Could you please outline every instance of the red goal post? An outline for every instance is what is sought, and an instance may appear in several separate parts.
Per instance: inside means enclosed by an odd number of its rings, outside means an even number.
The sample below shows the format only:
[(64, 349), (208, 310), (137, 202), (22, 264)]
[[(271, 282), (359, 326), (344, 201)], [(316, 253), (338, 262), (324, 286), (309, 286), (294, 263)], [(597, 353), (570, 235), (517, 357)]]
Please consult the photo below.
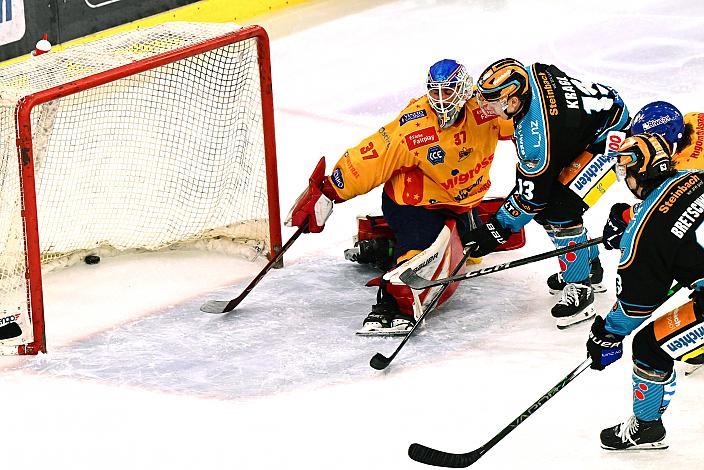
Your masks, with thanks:
[(0, 98), (2, 159), (0, 166), (0, 328), (15, 321), (22, 329), (21, 336), (0, 341), (0, 354), (35, 354), (46, 351), (41, 269), (52, 263), (67, 264), (90, 254), (163, 249), (186, 244), (235, 251), (253, 257), (259, 254), (273, 255), (281, 249), (281, 237), (269, 44), (267, 33), (259, 26), (240, 28), (232, 24), (170, 23), (123, 33), (0, 68)]

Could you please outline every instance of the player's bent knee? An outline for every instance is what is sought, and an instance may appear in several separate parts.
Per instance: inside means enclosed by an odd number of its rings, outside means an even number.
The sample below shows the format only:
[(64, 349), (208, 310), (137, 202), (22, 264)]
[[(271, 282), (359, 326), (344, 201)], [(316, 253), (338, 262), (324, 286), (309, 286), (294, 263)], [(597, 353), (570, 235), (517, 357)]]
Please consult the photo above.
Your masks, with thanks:
[(632, 354), (634, 366), (633, 369), (634, 374), (644, 379), (658, 382), (666, 380), (670, 375), (673, 369), (674, 361), (670, 356), (663, 351), (661, 346), (655, 336), (653, 323), (649, 323), (634, 336), (632, 346)]

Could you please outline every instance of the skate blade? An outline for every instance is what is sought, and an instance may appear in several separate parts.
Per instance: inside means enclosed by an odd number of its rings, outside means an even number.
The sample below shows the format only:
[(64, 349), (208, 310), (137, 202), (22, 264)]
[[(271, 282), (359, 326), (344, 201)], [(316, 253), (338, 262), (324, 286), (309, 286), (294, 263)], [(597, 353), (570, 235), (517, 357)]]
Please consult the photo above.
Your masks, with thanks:
[[(603, 284), (601, 283), (597, 283), (599, 284), (593, 284), (591, 285), (593, 289), (594, 293), (604, 293), (607, 291), (607, 287)], [(562, 290), (562, 289), (557, 290), (559, 289), (548, 288), (550, 294), (553, 295), (561, 294)]]
[(356, 332), (356, 335), (363, 336), (405, 336), (411, 329), (398, 330), (394, 330), (386, 328), (387, 329), (375, 330), (367, 330), (361, 329)]
[(567, 328), (573, 325), (586, 321), (595, 316), (596, 312), (595, 308), (592, 304), (584, 310), (574, 315), (567, 317), (555, 318), (557, 328), (562, 330)]
[(664, 441), (660, 441), (660, 442), (640, 444), (623, 449), (620, 449), (601, 445), (602, 448), (611, 452), (625, 452), (637, 450), (663, 450), (668, 448), (669, 444), (665, 443)]
[(606, 285), (602, 282), (603, 283), (592, 283), (591, 285), (594, 292), (595, 293), (603, 293), (607, 291), (607, 289)]

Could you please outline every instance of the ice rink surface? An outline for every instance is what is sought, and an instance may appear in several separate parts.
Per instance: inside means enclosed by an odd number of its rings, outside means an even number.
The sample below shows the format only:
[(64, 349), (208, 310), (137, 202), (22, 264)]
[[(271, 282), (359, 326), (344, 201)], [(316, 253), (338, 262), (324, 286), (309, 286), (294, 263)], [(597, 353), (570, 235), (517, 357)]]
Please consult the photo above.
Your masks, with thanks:
[[(423, 469), (405, 455), (410, 442), (419, 442), (450, 451), (467, 452), (486, 442), (584, 359), (588, 323), (558, 332), (548, 311), (556, 299), (548, 294), (544, 279), (558, 268), (554, 259), (465, 282), (448, 304), (430, 318), (384, 373), (367, 366), (374, 353), (392, 354), (400, 338), (361, 338), (354, 335), (374, 300), (375, 290), (363, 286), (377, 272), (345, 261), (342, 254), (355, 230), (355, 215), (379, 212), (380, 192), (376, 191), (336, 207), (324, 233), (302, 236), (286, 256), (287, 268), (271, 272), (234, 313), (208, 316), (197, 309), (205, 300), (234, 298), (263, 265), (208, 253), (167, 253), (109, 258), (94, 266), (82, 265), (51, 273), (44, 279), (49, 354), (40, 357), (0, 359), (4, 425), (8, 429), (2, 469), (32, 466), (48, 469)], [(457, 58), (475, 76), (493, 60), (510, 55), (524, 62), (554, 63), (575, 77), (601, 82), (618, 89), (633, 113), (650, 100), (667, 99), (685, 112), (704, 109), (704, 3), (665, 1), (591, 2), (565, 1), (409, 1), (317, 2), (263, 20), (271, 34), (282, 213), (287, 212), (321, 154), (328, 156), (328, 171), (343, 151), (395, 117), (411, 97), (422, 94), (428, 65), (442, 58)], [(486, 469), (648, 469), (704, 467), (702, 399), (704, 374), (678, 377), (678, 390), (664, 419), (671, 447), (664, 451), (609, 453), (598, 448), (598, 432), (630, 416), (630, 353), (604, 372), (586, 371), (472, 467)], [(515, 153), (510, 143), (501, 143), (492, 170), (492, 196), (505, 195), (513, 184)], [(484, 267), (553, 248), (540, 228), (530, 223), (526, 248), (485, 257)], [(584, 218), (593, 236), (599, 235), (612, 202), (632, 200), (625, 187), (613, 187)], [(603, 315), (614, 301), (615, 253), (601, 253), (611, 288), (596, 299)], [(686, 293), (679, 293), (668, 305), (682, 303)]]

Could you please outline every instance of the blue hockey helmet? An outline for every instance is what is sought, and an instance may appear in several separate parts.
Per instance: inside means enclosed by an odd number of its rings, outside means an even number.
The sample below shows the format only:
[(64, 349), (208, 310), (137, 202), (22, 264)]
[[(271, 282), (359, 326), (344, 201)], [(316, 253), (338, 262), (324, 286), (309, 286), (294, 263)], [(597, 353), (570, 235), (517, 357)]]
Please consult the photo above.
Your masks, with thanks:
[(645, 105), (634, 117), (632, 123), (632, 134), (653, 133), (662, 135), (669, 144), (673, 146), (680, 141), (684, 133), (684, 123), (682, 113), (673, 105), (667, 102), (661, 101), (657, 101)]
[(473, 80), (462, 64), (450, 59), (444, 59), (437, 62), (430, 67), (426, 82), (429, 104), (438, 116), (440, 128), (446, 128), (454, 124), (464, 105), (471, 96), (472, 92)]

